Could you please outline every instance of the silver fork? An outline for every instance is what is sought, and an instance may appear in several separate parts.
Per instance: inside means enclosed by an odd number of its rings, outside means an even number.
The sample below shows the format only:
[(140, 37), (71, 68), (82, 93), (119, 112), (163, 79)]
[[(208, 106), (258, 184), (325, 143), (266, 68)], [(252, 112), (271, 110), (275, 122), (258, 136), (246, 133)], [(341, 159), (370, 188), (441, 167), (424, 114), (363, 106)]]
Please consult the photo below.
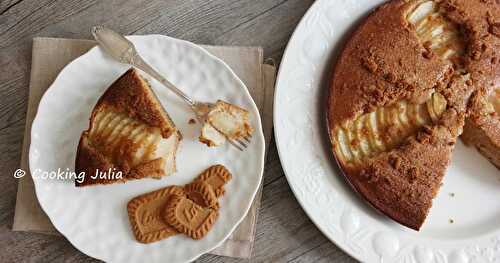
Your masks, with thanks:
[[(160, 74), (152, 67), (144, 61), (135, 48), (132, 42), (131, 42), (123, 36), (112, 30), (99, 26), (94, 26), (91, 31), (95, 39), (99, 45), (106, 53), (119, 62), (133, 66), (145, 72), (158, 81), (185, 101), (194, 112), (197, 119), (200, 123), (204, 123), (210, 110), (215, 105), (212, 103), (202, 102), (194, 100), (187, 95), (175, 86)], [(227, 141), (238, 150), (243, 151), (251, 141), (251, 134), (244, 137), (244, 141), (238, 138), (234, 140), (226, 137)]]

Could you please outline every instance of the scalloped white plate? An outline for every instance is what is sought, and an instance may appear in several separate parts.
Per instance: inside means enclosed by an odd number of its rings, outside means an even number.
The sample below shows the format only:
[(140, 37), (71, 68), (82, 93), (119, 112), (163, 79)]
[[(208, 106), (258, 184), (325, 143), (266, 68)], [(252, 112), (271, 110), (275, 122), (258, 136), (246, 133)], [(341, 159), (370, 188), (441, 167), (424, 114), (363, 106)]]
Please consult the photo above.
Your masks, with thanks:
[[(76, 149), (81, 132), (87, 128), (90, 113), (98, 98), (111, 83), (127, 70), (128, 66), (115, 62), (96, 47), (67, 65), (61, 72), (41, 100), (32, 128), (29, 161), (39, 202), (58, 231), (64, 235), (77, 249), (90, 256), (108, 262), (183, 262), (190, 261), (215, 248), (225, 240), (247, 213), (261, 181), (264, 162), (264, 139), (258, 110), (245, 86), (226, 64), (195, 44), (159, 35), (127, 37), (134, 43), (144, 59), (165, 75), (169, 80), (195, 98), (205, 101), (214, 101), (218, 98), (240, 105), (250, 111), (255, 132), (250, 146), (243, 153), (227, 145), (210, 149), (198, 142), (200, 124), (188, 125), (188, 120), (193, 117), (189, 108), (171, 92), (144, 74), (162, 103), (184, 136), (177, 157), (177, 173), (159, 180), (150, 179), (136, 180), (121, 184), (75, 188), (72, 180), (49, 180), (40, 178), (40, 171), (73, 170)], [(233, 174), (233, 179), (226, 185), (226, 193), (220, 200), (221, 207), (219, 217), (209, 234), (201, 240), (195, 241), (183, 235), (179, 235), (147, 245), (137, 243), (131, 231), (126, 209), (127, 202), (135, 196), (170, 185), (188, 183), (207, 167), (217, 163), (225, 165)]]
[(467, 148), (460, 142), (455, 149), (451, 166), (448, 171), (439, 194), (421, 231), (417, 232), (403, 227), (378, 213), (357, 196), (341, 175), (331, 153), (325, 125), (324, 100), (333, 63), (342, 45), (342, 41), (363, 17), (384, 0), (317, 0), (299, 24), (288, 45), (281, 64), (276, 86), (274, 121), (277, 145), (283, 168), (292, 189), (303, 208), (320, 230), (334, 243), (358, 260), (368, 262), (436, 262), (440, 263), (483, 262), (500, 262), (500, 175), (497, 169), (473, 149)]

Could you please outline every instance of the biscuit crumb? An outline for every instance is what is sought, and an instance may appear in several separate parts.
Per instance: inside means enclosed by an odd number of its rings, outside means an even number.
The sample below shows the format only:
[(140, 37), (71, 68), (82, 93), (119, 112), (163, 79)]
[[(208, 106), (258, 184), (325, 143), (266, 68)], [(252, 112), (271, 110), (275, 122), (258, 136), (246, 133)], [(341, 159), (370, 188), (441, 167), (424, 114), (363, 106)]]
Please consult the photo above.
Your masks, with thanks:
[(189, 119), (188, 123), (190, 124), (194, 124), (197, 122), (192, 118), (190, 119)]
[(388, 73), (383, 77), (387, 80), (385, 81), (388, 81), (390, 83), (395, 83), (397, 79), (396, 75), (394, 73), (390, 72)]
[(495, 24), (491, 24), (489, 30), (490, 33), (498, 37), (500, 37), (500, 23), (493, 23)]
[(402, 162), (401, 158), (398, 156), (394, 155), (390, 155), (389, 158), (389, 162), (394, 169), (399, 170), (401, 166)]
[(374, 59), (372, 58), (363, 58), (362, 60), (362, 64), (369, 72), (374, 73), (377, 71), (378, 67), (378, 66)]
[(408, 176), (409, 182), (413, 184), (418, 178), (420, 175), (420, 170), (415, 167), (411, 167), (408, 171)]

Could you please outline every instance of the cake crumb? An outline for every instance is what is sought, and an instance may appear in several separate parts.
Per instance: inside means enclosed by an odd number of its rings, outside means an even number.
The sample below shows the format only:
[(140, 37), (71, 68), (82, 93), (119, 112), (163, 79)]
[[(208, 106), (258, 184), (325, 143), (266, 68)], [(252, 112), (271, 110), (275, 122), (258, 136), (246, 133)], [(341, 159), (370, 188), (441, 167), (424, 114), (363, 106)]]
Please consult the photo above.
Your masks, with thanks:
[(372, 73), (376, 73), (377, 69), (378, 69), (378, 65), (372, 57), (367, 57), (369, 58), (363, 58), (362, 60), (362, 64), (368, 71)]
[(197, 122), (192, 118), (190, 119), (189, 119), (188, 123), (190, 124), (194, 124)]

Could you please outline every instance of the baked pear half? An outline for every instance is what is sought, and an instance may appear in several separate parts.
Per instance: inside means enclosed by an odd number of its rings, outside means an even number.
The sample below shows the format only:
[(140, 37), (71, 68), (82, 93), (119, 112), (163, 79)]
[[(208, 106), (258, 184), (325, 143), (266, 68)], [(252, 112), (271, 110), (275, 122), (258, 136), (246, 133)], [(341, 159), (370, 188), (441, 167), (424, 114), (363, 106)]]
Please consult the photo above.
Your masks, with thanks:
[[(466, 0), (393, 0), (382, 5), (369, 15), (351, 35), (335, 65), (326, 105), (328, 131), (333, 153), (345, 176), (354, 189), (376, 209), (403, 225), (418, 231), (425, 221), (449, 164), (454, 146), (466, 123), (470, 122), (473, 108), (470, 104), (486, 100), (500, 84), (500, 44), (499, 34), (500, 4), (496, 1)], [(484, 151), (498, 159), (498, 138), (494, 149), (488, 146)], [(498, 137), (498, 121), (492, 124)], [(493, 133), (484, 135), (494, 137)]]
[(78, 147), (75, 165), (75, 171), (78, 173), (85, 172), (84, 181), (75, 181), (75, 186), (82, 186), (98, 184), (107, 184), (148, 177), (157, 178), (171, 174), (176, 171), (176, 152), (181, 139), (181, 135), (153, 92), (146, 80), (142, 78), (135, 69), (129, 69), (108, 88), (98, 101), (91, 114), (89, 128), (82, 133)]

